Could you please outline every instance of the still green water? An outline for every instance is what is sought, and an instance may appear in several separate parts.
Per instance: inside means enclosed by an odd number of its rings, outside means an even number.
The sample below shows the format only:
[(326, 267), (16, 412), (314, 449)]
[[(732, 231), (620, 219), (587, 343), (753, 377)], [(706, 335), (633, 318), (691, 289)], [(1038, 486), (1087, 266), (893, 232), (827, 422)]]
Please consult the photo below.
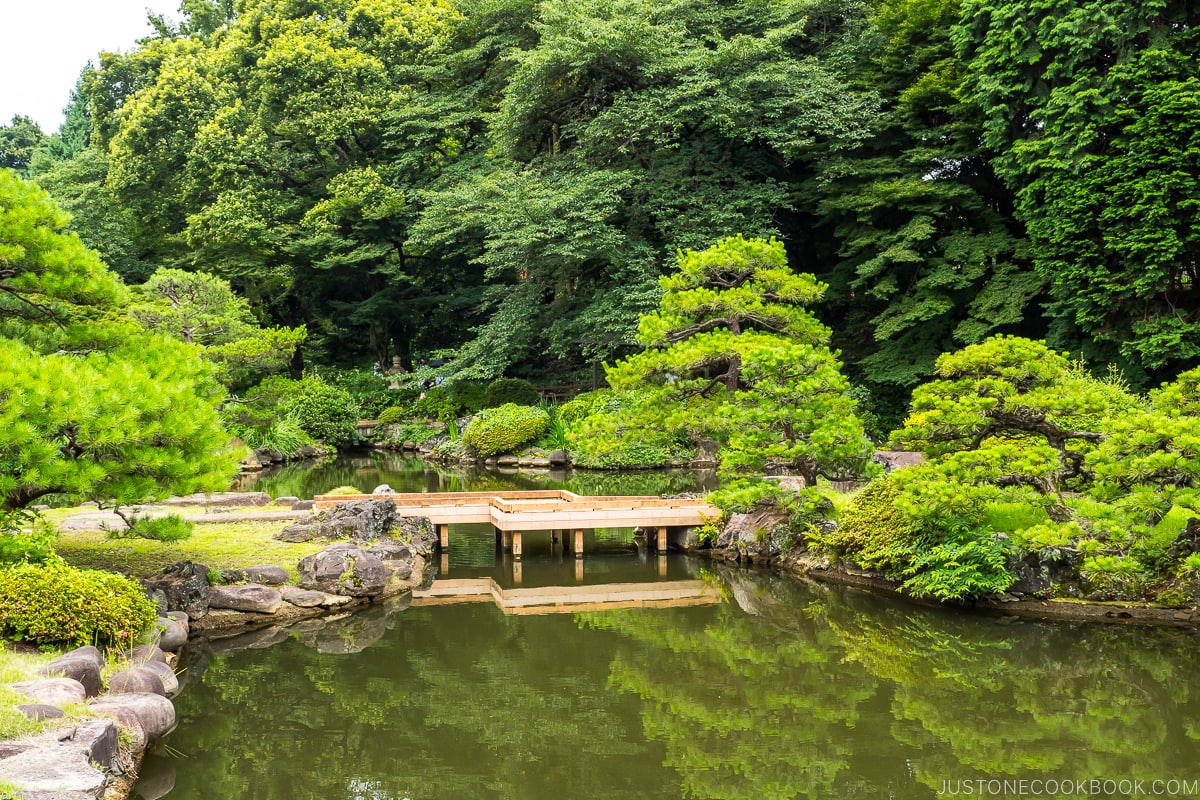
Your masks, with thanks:
[[(972, 780), (1135, 781), (1200, 780), (1200, 692), (1191, 688), (1200, 669), (1200, 640), (1194, 632), (1130, 627), (1031, 623), (918, 607), (871, 595), (674, 555), (662, 562), (614, 533), (603, 552), (589, 551), (583, 576), (548, 543), (523, 558), (521, 586), (696, 579), (720, 588), (720, 603), (693, 607), (633, 608), (526, 616), (508, 616), (492, 603), (378, 606), (339, 620), (316, 621), (188, 646), (177, 730), (166, 739), (171, 753), (149, 759), (138, 791), (143, 797), (374, 800), (409, 798), (747, 798), (923, 798), (962, 796)], [(485, 533), (453, 532), (448, 577), (488, 575), (513, 586), (512, 568)], [(1036, 794), (975, 791), (974, 796), (1056, 796), (1040, 783)], [(1114, 791), (1065, 796), (1130, 796), (1113, 783)]]

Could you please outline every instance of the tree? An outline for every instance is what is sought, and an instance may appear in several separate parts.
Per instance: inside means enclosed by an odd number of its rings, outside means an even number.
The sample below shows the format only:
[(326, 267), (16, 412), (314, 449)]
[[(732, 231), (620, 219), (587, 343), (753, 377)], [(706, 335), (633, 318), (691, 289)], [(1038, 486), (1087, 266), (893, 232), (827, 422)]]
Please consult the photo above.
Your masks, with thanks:
[(44, 144), (46, 137), (34, 120), (27, 116), (15, 115), (8, 126), (0, 126), (0, 169), (11, 169), (23, 177), (28, 177), (30, 166), (38, 149)]
[(617, 391), (649, 386), (642, 413), (669, 426), (688, 425), (695, 436), (718, 434), (726, 443), (722, 467), (734, 472), (760, 471), (769, 468), (792, 470), (814, 483), (818, 475), (841, 476), (866, 471), (871, 451), (834, 353), (828, 348), (828, 330), (800, 305), (818, 300), (825, 288), (810, 276), (790, 271), (782, 243), (736, 236), (700, 252), (680, 252), (678, 273), (662, 278), (663, 299), (658, 312), (642, 318), (638, 334), (649, 349), (608, 369), (608, 381)]
[(1057, 324), (1051, 339), (1061, 346), (1100, 344), (1093, 355), (1120, 355), (1153, 374), (1194, 364), (1200, 356), (1200, 228), (1196, 225), (1200, 196), (1200, 70), (1196, 58), (1200, 17), (1195, 5), (1177, 0), (1149, 4), (1118, 1), (1049, 3), (1042, 0), (967, 0), (955, 37), (961, 57), (969, 64), (965, 92), (983, 109), (983, 142), (997, 154), (992, 165), (1017, 195), (1016, 215), (1027, 224), (1035, 266), (1051, 287)]
[(0, 428), (0, 509), (22, 508), (51, 493), (91, 499), (107, 505), (136, 503), (173, 493), (227, 487), (236, 462), (226, 448), (229, 439), (217, 420), (216, 405), (225, 393), (194, 347), (140, 332), (124, 317), (125, 287), (77, 237), (62, 230), (67, 218), (39, 188), (16, 178), (10, 170), (0, 170)]
[(281, 370), (291, 361), (294, 352), (307, 335), (304, 328), (261, 328), (252, 316), (248, 302), (234, 292), (227, 281), (204, 272), (189, 272), (165, 268), (157, 271), (137, 291), (137, 296), (129, 308), (130, 315), (149, 331), (169, 336), (185, 343), (198, 346), (203, 357), (222, 368), (222, 381), (229, 386), (245, 384), (251, 376)]
[(97, 254), (84, 246), (75, 234), (64, 230), (69, 219), (42, 190), (33, 184), (20, 180), (12, 171), (0, 169), (0, 335), (15, 335), (41, 349), (82, 346), (104, 334), (103, 316), (125, 301), (128, 292), (119, 279), (107, 269)]
[(0, 338), (0, 509), (22, 508), (49, 494), (65, 495), (75, 500), (92, 499), (106, 506), (135, 504), (177, 493), (227, 488), (237, 465), (227, 450), (228, 437), (219, 423), (214, 406), (225, 394), (192, 348), (159, 337), (132, 337), (122, 348), (85, 355), (41, 355), (17, 341)]

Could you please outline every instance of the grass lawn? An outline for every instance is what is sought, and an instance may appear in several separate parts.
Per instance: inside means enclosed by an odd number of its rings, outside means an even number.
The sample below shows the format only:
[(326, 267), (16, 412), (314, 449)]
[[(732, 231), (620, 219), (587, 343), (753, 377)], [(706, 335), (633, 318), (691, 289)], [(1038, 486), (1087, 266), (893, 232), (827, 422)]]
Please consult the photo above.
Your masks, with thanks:
[(19, 704), (32, 703), (30, 699), (8, 688), (7, 684), (42, 678), (36, 671), (59, 655), (59, 650), (44, 653), (18, 652), (9, 642), (0, 642), (0, 739), (8, 739), (60, 727), (67, 721), (88, 718), (85, 705), (69, 705), (64, 708), (68, 720), (57, 719), (38, 722), (30, 720), (15, 707)]
[(296, 565), (303, 557), (321, 550), (328, 542), (293, 544), (276, 541), (271, 537), (290, 522), (276, 520), (198, 524), (188, 539), (169, 543), (140, 539), (108, 539), (99, 531), (65, 532), (55, 541), (55, 551), (73, 567), (128, 571), (135, 577), (145, 577), (161, 572), (164, 568), (182, 560), (190, 560), (212, 569), (238, 568), (262, 564), (273, 564), (284, 567), (296, 578)]

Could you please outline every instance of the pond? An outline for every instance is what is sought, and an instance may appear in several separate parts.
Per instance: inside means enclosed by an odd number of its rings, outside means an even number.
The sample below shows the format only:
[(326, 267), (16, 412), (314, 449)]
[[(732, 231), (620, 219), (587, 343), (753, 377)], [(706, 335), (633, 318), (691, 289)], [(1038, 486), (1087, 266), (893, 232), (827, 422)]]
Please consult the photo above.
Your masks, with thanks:
[[(1200, 641), (1193, 631), (1027, 622), (912, 606), (892, 599), (678, 555), (662, 559), (639, 550), (626, 533), (610, 532), (601, 548), (586, 551), (583, 575), (549, 543), (525, 552), (518, 586), (562, 586), (564, 592), (635, 582), (651, 590), (688, 584), (706, 587), (702, 603), (616, 602), (534, 615), (487, 598), (408, 598), (345, 617), (193, 643), (184, 654), (179, 727), (147, 762), (135, 797), (366, 800), (434, 798), (926, 798), (960, 796), (1082, 796), (1129, 797), (1120, 781), (1175, 781), (1176, 796), (1195, 796), (1200, 773), (1200, 695), (1191, 688), (1200, 669)], [(489, 532), (456, 531), (437, 580), (481, 576), (515, 588), (511, 559), (497, 552)], [(399, 491), (412, 487), (382, 468), (377, 474)], [(1005, 780), (1027, 780), (1025, 790), (1003, 792)]]

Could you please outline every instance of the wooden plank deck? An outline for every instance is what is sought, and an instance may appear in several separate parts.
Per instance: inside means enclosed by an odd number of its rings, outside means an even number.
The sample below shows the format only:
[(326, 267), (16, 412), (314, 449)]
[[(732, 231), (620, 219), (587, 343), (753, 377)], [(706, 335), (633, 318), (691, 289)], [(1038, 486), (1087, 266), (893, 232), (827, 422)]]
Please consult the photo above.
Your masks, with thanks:
[(438, 528), (441, 547), (448, 547), (448, 525), (467, 523), (491, 523), (508, 548), (518, 557), (521, 552), (521, 533), (531, 531), (573, 531), (574, 553), (582, 555), (583, 530), (601, 528), (643, 527), (658, 529), (657, 544), (659, 551), (666, 551), (666, 527), (701, 525), (720, 516), (721, 510), (701, 499), (664, 498), (653, 496), (580, 496), (565, 490), (538, 490), (534, 491), (365, 494), (359, 495), (319, 495), (314, 498), (314, 510), (321, 511), (346, 502), (369, 499), (392, 499), (400, 517), (427, 517)]

